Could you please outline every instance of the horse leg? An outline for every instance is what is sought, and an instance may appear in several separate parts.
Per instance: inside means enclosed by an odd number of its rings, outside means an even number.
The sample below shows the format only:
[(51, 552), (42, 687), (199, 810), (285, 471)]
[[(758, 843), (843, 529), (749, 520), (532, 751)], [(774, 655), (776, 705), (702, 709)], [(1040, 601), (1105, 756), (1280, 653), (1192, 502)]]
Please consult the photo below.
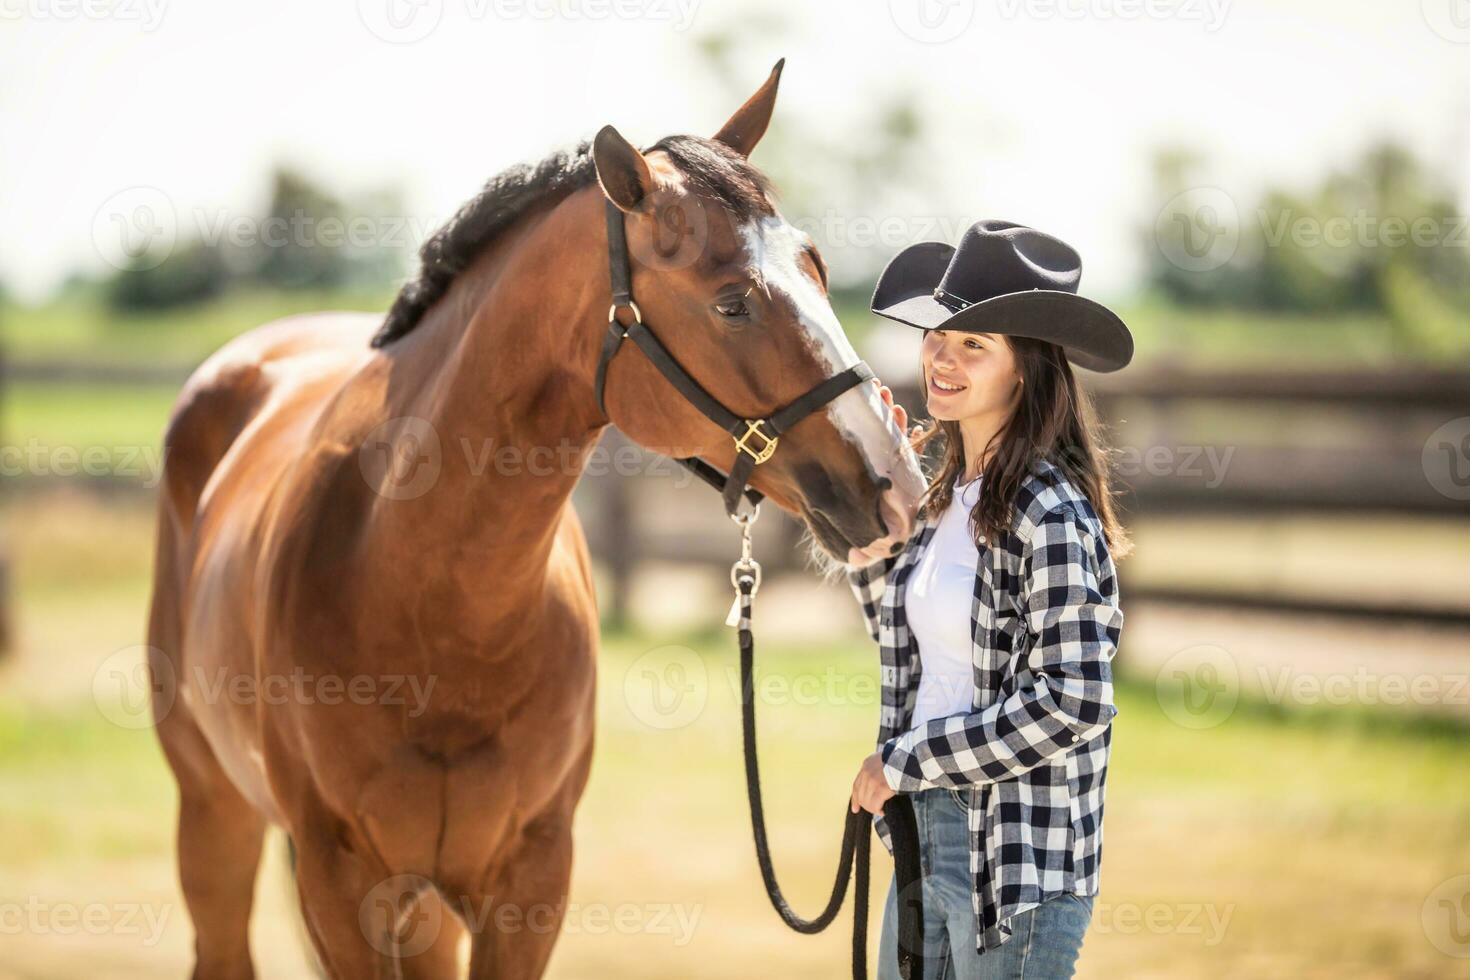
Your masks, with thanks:
[(401, 927), (397, 938), (399, 975), (406, 980), (444, 980), (460, 976), (459, 946), (466, 931), (446, 900), (435, 889), (426, 889), (418, 895), (414, 905), (404, 918), (404, 923), (423, 922), (433, 924), (432, 934), (428, 941), (428, 948), (418, 951), (412, 933), (404, 934), (410, 926)]
[(192, 720), (177, 708), (158, 722), (159, 734), (180, 788), (180, 803), (177, 832), (177, 853), (180, 882), (195, 931), (195, 966), (192, 976), (198, 980), (250, 980), (254, 974), (247, 938), (255, 882), (266, 822), (228, 779)]
[(444, 922), (442, 903), (436, 904), (423, 894), (432, 887), (428, 879), (412, 874), (392, 874), (342, 844), (330, 830), (313, 828), (295, 836), (297, 843), (296, 877), (304, 922), (323, 968), (334, 980), (395, 980), (400, 976), (440, 977), (456, 975), (453, 963), (454, 936), (442, 936), (456, 927), (452, 915)]
[(543, 975), (564, 919), (571, 872), (572, 848), (571, 815), (558, 813), (537, 819), (524, 829), (522, 850), (499, 873), (484, 893), (468, 899), (469, 907), (475, 910), (475, 921), (471, 921), (472, 947), (469, 977), (473, 980), (535, 980)]
[(179, 821), (178, 852), (181, 883), (196, 931), (196, 980), (223, 978), (246, 980), (254, 975), (248, 943), (248, 932), (254, 889), (266, 822), (238, 793), (203, 796), (190, 792), (182, 796)]
[(372, 874), (357, 856), (332, 842), (303, 840), (298, 843), (296, 877), (303, 918), (321, 964), (329, 976), (338, 980), (368, 980), (393, 977), (395, 973), (391, 960), (394, 938), (385, 924), (381, 930), (363, 928), (363, 917), (371, 924), (383, 918), (370, 909), (367, 917), (362, 914), (363, 906), (372, 901), (370, 894), (386, 877)]
[(185, 591), (179, 572), (179, 523), (168, 495), (160, 498), (153, 596), (149, 616), (150, 672), (155, 730), (180, 791), (176, 845), (180, 883), (195, 931), (195, 964), (193, 975), (197, 980), (247, 980), (254, 975), (247, 937), (255, 883), (266, 821), (236, 789), (188, 709), (177, 696), (177, 679), (183, 677), (183, 646), (179, 598)]

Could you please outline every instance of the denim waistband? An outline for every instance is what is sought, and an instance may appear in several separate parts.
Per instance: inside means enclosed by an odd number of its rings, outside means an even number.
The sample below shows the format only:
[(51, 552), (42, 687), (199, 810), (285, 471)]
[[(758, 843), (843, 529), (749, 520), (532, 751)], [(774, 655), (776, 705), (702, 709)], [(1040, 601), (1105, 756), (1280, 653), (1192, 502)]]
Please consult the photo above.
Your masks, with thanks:
[(961, 788), (939, 787), (931, 787), (911, 793), (910, 797), (916, 806), (925, 806), (939, 802), (956, 804), (959, 809), (966, 810), (972, 806), (973, 800), (973, 789), (969, 787)]

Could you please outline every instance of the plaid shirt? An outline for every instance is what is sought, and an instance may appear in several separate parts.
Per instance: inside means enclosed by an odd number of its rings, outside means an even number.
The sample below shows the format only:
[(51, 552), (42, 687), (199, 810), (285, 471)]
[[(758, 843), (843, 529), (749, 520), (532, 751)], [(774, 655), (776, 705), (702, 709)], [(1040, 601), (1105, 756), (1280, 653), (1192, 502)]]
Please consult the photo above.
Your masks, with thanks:
[[(970, 611), (974, 689), (971, 713), (933, 719), (920, 729), (909, 730), (922, 664), (905, 616), (905, 582), (934, 533), (939, 515), (924, 515), (902, 552), (846, 574), (880, 648), (882, 697), (878, 743), (888, 784), (900, 793), (945, 786), (969, 792), (970, 865), (979, 950), (994, 948), (1011, 937), (1011, 917), (1061, 893), (1096, 894), (1099, 884), (1104, 792), (1114, 707), (1110, 666), (1122, 625), (1115, 570), (1095, 510), (1054, 465), (1042, 460), (1019, 489), (1012, 529), (981, 545)], [(881, 841), (891, 853), (893, 844), (881, 815), (874, 818)]]

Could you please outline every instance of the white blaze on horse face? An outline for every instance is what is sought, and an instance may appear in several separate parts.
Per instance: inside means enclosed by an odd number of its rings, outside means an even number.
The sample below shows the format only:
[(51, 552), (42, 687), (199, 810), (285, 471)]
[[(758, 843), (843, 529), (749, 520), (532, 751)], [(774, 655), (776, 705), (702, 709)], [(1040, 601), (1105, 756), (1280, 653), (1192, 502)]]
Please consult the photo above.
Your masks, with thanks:
[[(861, 361), (847, 338), (820, 284), (804, 271), (800, 259), (808, 238), (778, 215), (747, 224), (743, 232), (750, 255), (766, 288), (788, 300), (805, 334), (809, 347), (829, 377)], [(925, 488), (916, 456), (874, 383), (865, 381), (849, 389), (828, 404), (826, 411), (834, 426), (858, 447), (878, 477), (888, 476), (897, 490), (909, 500), (917, 500)]]

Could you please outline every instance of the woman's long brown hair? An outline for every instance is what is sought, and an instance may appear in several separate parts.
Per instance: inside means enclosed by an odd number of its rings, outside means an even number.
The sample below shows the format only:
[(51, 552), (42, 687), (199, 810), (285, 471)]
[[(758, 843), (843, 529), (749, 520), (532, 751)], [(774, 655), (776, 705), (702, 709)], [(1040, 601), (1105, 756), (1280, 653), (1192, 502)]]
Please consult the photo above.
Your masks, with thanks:
[[(1023, 337), (1004, 337), (1014, 353), (1022, 383), (1018, 401), (1010, 420), (992, 440), (994, 451), (985, 467), (978, 500), (969, 517), (973, 535), (994, 538), (1003, 530), (1011, 530), (1016, 495), (1037, 459), (1053, 462), (1089, 500), (1100, 519), (1107, 546), (1114, 559), (1124, 558), (1133, 548), (1119, 517), (1111, 477), (1110, 451), (1105, 445), (1091, 400), (1079, 384), (1061, 348), (1049, 342)], [(942, 439), (939, 469), (923, 497), (928, 514), (942, 513), (953, 497), (955, 481), (967, 470), (959, 422), (930, 419), (912, 445), (921, 456), (930, 442)]]

